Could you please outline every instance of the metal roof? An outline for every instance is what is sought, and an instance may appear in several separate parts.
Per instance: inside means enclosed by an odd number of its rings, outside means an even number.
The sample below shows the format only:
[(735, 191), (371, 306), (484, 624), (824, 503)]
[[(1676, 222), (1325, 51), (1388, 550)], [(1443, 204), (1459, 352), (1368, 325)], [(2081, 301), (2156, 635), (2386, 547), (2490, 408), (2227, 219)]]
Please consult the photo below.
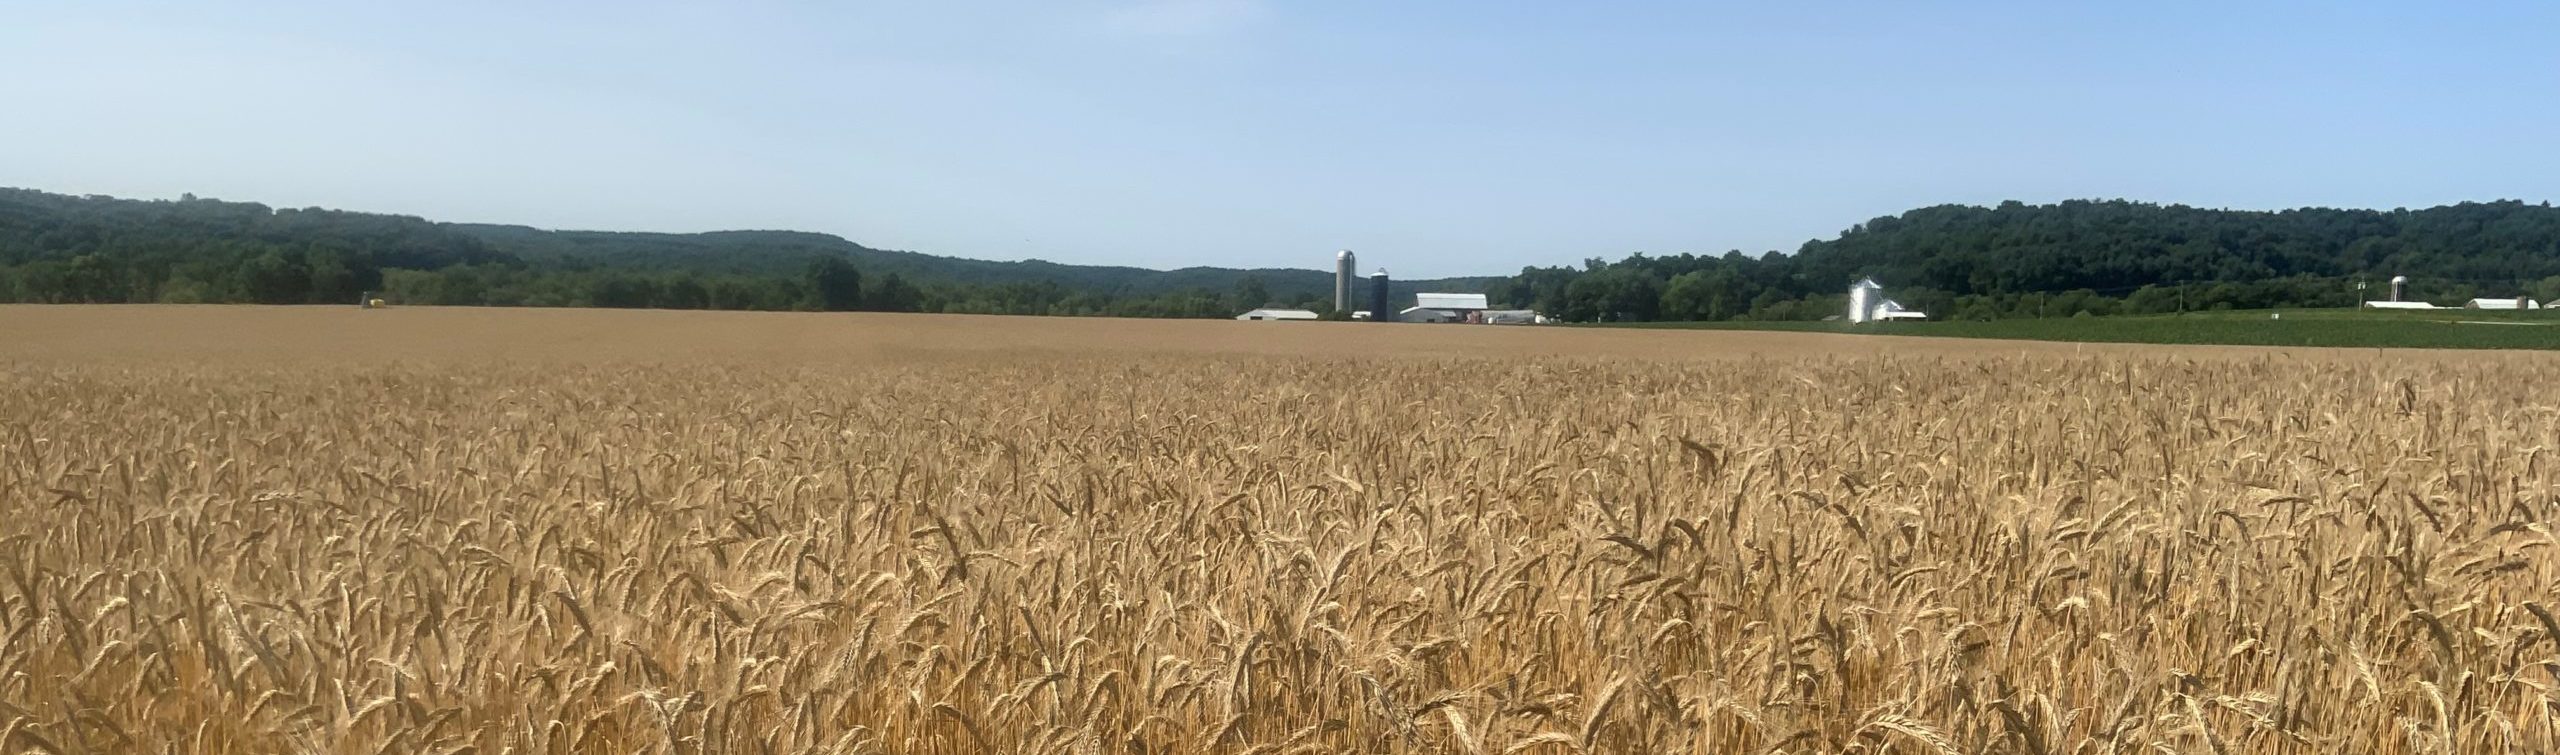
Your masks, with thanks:
[(1298, 309), (1276, 309), (1266, 308), (1252, 310), (1236, 317), (1239, 320), (1314, 320), (1321, 319), (1319, 315), (1313, 311)]
[(1465, 310), (1476, 310), (1489, 309), (1487, 295), (1481, 294), (1432, 293), (1419, 293), (1415, 295), (1418, 308)]

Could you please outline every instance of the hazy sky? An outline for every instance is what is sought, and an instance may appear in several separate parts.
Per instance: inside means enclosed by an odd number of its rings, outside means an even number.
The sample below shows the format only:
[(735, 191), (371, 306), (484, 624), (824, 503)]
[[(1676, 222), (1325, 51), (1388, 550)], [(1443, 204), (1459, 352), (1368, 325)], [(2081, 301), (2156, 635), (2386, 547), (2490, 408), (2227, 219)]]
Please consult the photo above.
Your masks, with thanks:
[(1579, 2), (1487, 0), (901, 0), (894, 2), (150, 2), (9, 0), (0, 22), (0, 185), (163, 199), (181, 194), (561, 228), (682, 231), (780, 227), (835, 233), (869, 245), (972, 257), (1120, 264), (1326, 267), (1338, 247), (1407, 276), (1490, 273), (1625, 253), (1789, 249), (1870, 218), (1928, 204), (2109, 197), (2227, 207), (2422, 206), (2468, 199), (2560, 199), (2560, 2)]

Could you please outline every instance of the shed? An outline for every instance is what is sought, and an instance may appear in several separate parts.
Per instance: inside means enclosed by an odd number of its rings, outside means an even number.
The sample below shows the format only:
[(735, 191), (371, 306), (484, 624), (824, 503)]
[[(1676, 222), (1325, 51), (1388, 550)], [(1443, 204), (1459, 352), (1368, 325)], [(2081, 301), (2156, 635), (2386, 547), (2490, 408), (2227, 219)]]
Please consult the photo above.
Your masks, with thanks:
[(1267, 308), (1252, 310), (1237, 316), (1233, 319), (1244, 321), (1269, 321), (1298, 320), (1311, 321), (1320, 319), (1319, 315), (1313, 311), (1298, 309), (1278, 309)]
[(2365, 308), (2384, 309), (2417, 310), (2441, 309), (2429, 302), (2405, 301), (2368, 301), (2364, 303)]
[(1536, 312), (1531, 310), (1489, 310), (1482, 313), (1484, 324), (1534, 324), (1538, 322), (1539, 318)]
[(2540, 304), (2528, 298), (2517, 297), (2515, 298), (2475, 298), (2466, 303), (2466, 308), (2488, 310), (2507, 310), (2540, 309)]

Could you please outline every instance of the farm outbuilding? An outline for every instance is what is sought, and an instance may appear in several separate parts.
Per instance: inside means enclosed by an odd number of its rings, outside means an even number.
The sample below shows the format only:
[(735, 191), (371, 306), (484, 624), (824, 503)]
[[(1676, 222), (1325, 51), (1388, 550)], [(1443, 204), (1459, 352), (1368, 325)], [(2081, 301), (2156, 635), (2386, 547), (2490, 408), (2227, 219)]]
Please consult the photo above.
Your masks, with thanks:
[(1490, 309), (1487, 294), (1432, 293), (1416, 293), (1416, 307), (1456, 313), (1461, 314)]
[(1894, 300), (1885, 297), (1883, 287), (1871, 278), (1863, 278), (1851, 286), (1849, 311), (1846, 317), (1849, 322), (1856, 323), (1889, 320), (1925, 320), (1928, 316), (1923, 312), (1908, 309)]
[(1265, 308), (1252, 310), (1237, 316), (1235, 320), (1246, 321), (1281, 321), (1286, 320), (1313, 321), (1321, 318), (1318, 314), (1310, 310)]
[(1399, 315), (1398, 319), (1402, 322), (1427, 323), (1446, 323), (1457, 322), (1461, 317), (1458, 313), (1446, 310), (1418, 306), (1403, 310)]
[(2465, 307), (2470, 309), (2493, 310), (2517, 310), (2538, 309), (2542, 308), (2541, 304), (2528, 298), (2517, 297), (2515, 298), (2475, 298), (2466, 303)]

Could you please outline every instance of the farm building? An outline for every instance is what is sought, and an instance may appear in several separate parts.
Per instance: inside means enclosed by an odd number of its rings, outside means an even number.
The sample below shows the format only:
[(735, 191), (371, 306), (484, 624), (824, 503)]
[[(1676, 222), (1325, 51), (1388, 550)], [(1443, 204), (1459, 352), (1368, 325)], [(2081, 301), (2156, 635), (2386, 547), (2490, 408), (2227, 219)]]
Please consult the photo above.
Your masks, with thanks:
[(2465, 307), (2470, 309), (2493, 310), (2512, 310), (2541, 309), (2541, 304), (2528, 298), (2518, 297), (2514, 298), (2475, 298), (2466, 303)]
[(1481, 313), (1482, 322), (1486, 324), (1508, 325), (1537, 324), (1543, 320), (1534, 310), (1488, 310)]
[(1467, 313), (1490, 309), (1486, 294), (1416, 293), (1416, 307), (1447, 312), (1462, 316)]
[(2368, 301), (2364, 303), (2365, 308), (2407, 310), (2420, 310), (2441, 309), (2435, 305), (2427, 302), (2403, 301)]
[(1925, 320), (1928, 316), (1923, 312), (1907, 309), (1897, 302), (1884, 296), (1882, 286), (1870, 278), (1864, 278), (1851, 286), (1848, 321), (1855, 323), (1889, 320)]
[(1419, 323), (1448, 323), (1461, 321), (1462, 317), (1459, 313), (1447, 310), (1418, 306), (1402, 310), (1397, 321)]
[(1237, 316), (1235, 320), (1246, 321), (1271, 321), (1294, 320), (1312, 321), (1320, 319), (1319, 315), (1313, 311), (1298, 309), (1280, 309), (1267, 308), (1252, 310)]

